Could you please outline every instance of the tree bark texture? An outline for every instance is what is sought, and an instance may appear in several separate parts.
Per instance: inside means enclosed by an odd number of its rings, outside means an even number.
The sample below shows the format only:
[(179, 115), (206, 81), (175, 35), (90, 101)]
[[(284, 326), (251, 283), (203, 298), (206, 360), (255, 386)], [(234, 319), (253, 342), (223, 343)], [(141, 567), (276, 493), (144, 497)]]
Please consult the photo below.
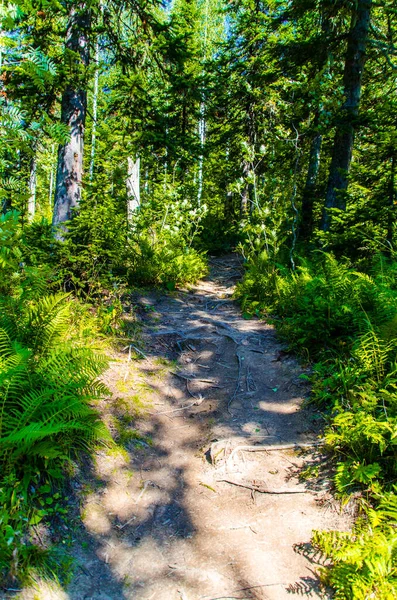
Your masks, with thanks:
[(372, 0), (358, 0), (352, 15), (351, 27), (349, 32), (344, 71), (344, 91), (345, 101), (341, 110), (341, 115), (336, 127), (331, 163), (326, 195), (322, 226), (325, 231), (329, 229), (330, 219), (327, 209), (333, 208), (346, 209), (346, 191), (348, 187), (348, 177), (352, 156), (356, 124), (359, 108), (366, 47), (370, 22), (370, 16)]
[(300, 234), (303, 239), (308, 239), (312, 233), (313, 227), (313, 208), (316, 195), (316, 190), (319, 171), (322, 142), (322, 135), (318, 132), (312, 137), (309, 156), (309, 162), (306, 181), (302, 199), (301, 212)]
[[(54, 210), (53, 217), (53, 225), (56, 237), (62, 240), (62, 231), (65, 227), (60, 228), (64, 223), (72, 218), (73, 212), (80, 204), (83, 167), (84, 134), (87, 103), (87, 95), (83, 79), (75, 72), (71, 82), (63, 93), (61, 108), (61, 121), (69, 127), (70, 133), (70, 139), (66, 144), (59, 146)], [(74, 4), (70, 11), (66, 39), (66, 51), (73, 52), (75, 56), (77, 71), (81, 71), (81, 67), (87, 67), (89, 63), (89, 33), (91, 22), (90, 14), (85, 3)]]
[(98, 38), (96, 43), (95, 58), (95, 66), (96, 64), (94, 79), (94, 87), (92, 109), (92, 123), (91, 146), (91, 158), (90, 163), (89, 176), (90, 182), (92, 182), (94, 173), (95, 152), (96, 140), (97, 111), (98, 96), (99, 78), (99, 43)]
[(393, 244), (393, 234), (395, 221), (396, 211), (395, 207), (396, 195), (395, 185), (396, 173), (396, 155), (394, 151), (390, 159), (390, 174), (388, 211), (387, 234), (387, 240), (389, 252), (392, 250)]

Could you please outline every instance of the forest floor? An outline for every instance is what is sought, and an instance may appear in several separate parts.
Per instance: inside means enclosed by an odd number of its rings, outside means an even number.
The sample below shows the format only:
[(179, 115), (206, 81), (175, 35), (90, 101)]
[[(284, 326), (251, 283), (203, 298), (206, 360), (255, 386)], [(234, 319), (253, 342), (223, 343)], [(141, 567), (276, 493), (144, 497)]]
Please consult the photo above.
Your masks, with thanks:
[(73, 485), (80, 504), (83, 525), (76, 528), (70, 550), (77, 563), (74, 575), (66, 591), (49, 587), (43, 592), (25, 591), (19, 598), (74, 600), (182, 600), (259, 599), (280, 600), (293, 597), (328, 598), (327, 590), (322, 590), (316, 572), (318, 558), (310, 547), (312, 529), (348, 529), (353, 518), (348, 510), (342, 511), (332, 495), (326, 458), (317, 443), (322, 418), (314, 408), (301, 408), (309, 392), (308, 383), (299, 376), (306, 370), (284, 350), (271, 326), (256, 319), (244, 319), (232, 296), (235, 283), (241, 274), (239, 259), (234, 256), (210, 259), (211, 275), (190, 289), (165, 294), (158, 291), (135, 293), (131, 304), (140, 321), (140, 345), (114, 354), (104, 380), (114, 395), (101, 405), (104, 420), (118, 435), (126, 450), (105, 449), (96, 454), (93, 466), (77, 475)]

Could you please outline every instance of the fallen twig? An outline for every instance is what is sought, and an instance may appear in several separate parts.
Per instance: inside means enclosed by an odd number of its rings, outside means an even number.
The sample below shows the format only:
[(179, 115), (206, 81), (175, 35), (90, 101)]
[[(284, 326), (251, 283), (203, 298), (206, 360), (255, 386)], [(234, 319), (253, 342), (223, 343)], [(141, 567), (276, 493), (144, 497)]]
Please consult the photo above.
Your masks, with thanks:
[[(232, 594), (250, 590), (254, 589), (270, 587), (282, 586), (286, 586), (286, 583), (274, 583), (270, 584), (257, 585), (243, 588), (236, 589), (230, 592)], [(239, 596), (239, 597), (227, 595), (227, 596), (216, 597), (204, 596), (199, 597), (203, 600), (251, 600), (247, 597), (243, 597)]]
[(203, 402), (204, 398), (199, 398), (194, 402), (185, 406), (170, 410), (166, 411), (163, 411), (155, 413), (149, 413), (150, 415), (155, 416), (168, 414), (188, 409), (194, 406), (198, 406)]
[(136, 352), (141, 355), (144, 359), (148, 359), (147, 355), (134, 345), (130, 345), (130, 348), (134, 349), (135, 351)]
[(129, 364), (131, 360), (131, 344), (129, 347), (129, 351), (127, 361), (127, 365), (125, 374), (124, 378), (124, 382), (126, 382), (127, 377), (129, 373)]
[(250, 524), (246, 524), (246, 525), (235, 526), (229, 527), (220, 527), (216, 529), (220, 531), (223, 530), (225, 530), (230, 531), (230, 530), (249, 529), (255, 534), (257, 534), (257, 531), (254, 530)]
[(117, 524), (116, 527), (121, 530), (125, 528), (128, 525), (134, 521), (134, 520), (138, 517), (134, 516), (133, 517), (123, 524), (121, 525)]
[(151, 486), (159, 488), (159, 487), (157, 484), (150, 480), (146, 480), (143, 484), (143, 487), (138, 497), (135, 502), (137, 504), (140, 500), (145, 492), (146, 492), (148, 486), (151, 485)]
[(224, 386), (219, 386), (214, 383), (214, 380), (194, 377), (189, 377), (180, 373), (170, 371), (171, 374), (184, 380), (190, 381), (194, 381), (208, 383), (212, 384), (211, 387), (215, 387), (220, 388)]

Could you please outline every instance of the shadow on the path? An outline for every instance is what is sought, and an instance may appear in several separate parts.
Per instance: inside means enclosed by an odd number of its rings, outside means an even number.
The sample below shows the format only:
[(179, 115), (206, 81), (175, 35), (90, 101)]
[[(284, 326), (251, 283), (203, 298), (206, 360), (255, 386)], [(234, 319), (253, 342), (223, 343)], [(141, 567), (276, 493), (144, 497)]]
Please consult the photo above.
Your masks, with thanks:
[[(84, 532), (78, 535), (75, 552), (78, 568), (67, 593), (68, 600), (113, 600), (126, 598), (140, 600), (191, 600), (225, 598), (273, 598), (269, 591), (276, 588), (280, 593), (310, 596), (318, 590), (318, 579), (309, 575), (292, 584), (286, 581), (269, 581), (269, 565), (263, 565), (263, 583), (251, 573), (261, 573), (261, 567), (237, 552), (238, 544), (229, 532), (222, 534), (224, 515), (234, 497), (239, 504), (249, 498), (249, 492), (225, 487), (225, 501), (211, 483), (199, 479), (198, 465), (204, 473), (211, 469), (204, 458), (213, 440), (232, 439), (242, 444), (300, 443), (314, 438), (318, 428), (314, 414), (300, 410), (301, 399), (307, 392), (306, 384), (299, 379), (300, 368), (292, 358), (279, 359), (281, 347), (270, 327), (258, 321), (245, 321), (228, 295), (232, 287), (230, 272), (238, 272), (239, 265), (232, 261), (224, 265), (220, 259), (213, 261), (216, 274), (198, 290), (148, 299), (155, 307), (156, 320), (145, 314), (146, 358), (137, 363), (141, 385), (160, 403), (151, 405), (150, 416), (138, 417), (136, 423), (122, 425), (128, 429), (138, 428), (140, 435), (125, 444), (126, 452), (116, 457), (106, 452), (100, 453), (88, 477), (90, 489), (83, 511)], [(178, 362), (178, 370), (163, 367), (165, 360)], [(249, 547), (244, 536), (251, 535), (245, 528), (240, 534), (242, 547)], [(116, 427), (118, 417), (109, 402), (109, 412)], [(133, 303), (137, 306), (142, 300), (135, 296)], [(264, 554), (258, 551), (258, 563)]]

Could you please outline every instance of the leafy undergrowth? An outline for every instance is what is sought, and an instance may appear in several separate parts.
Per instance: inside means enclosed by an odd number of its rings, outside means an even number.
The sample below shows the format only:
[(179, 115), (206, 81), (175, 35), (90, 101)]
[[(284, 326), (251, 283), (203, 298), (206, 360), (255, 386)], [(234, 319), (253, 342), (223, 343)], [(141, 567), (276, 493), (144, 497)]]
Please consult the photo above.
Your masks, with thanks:
[(91, 303), (95, 302), (104, 317), (106, 311), (110, 314), (113, 309), (115, 315), (120, 311), (120, 299), (128, 288), (136, 286), (152, 286), (160, 285), (172, 290), (179, 286), (195, 282), (208, 272), (205, 253), (194, 248), (194, 243), (202, 228), (201, 223), (207, 207), (193, 209), (191, 204), (175, 195), (148, 200), (134, 217), (133, 225), (127, 223), (126, 216), (121, 213), (112, 198), (105, 198), (102, 204), (94, 208), (89, 201), (82, 202), (79, 214), (70, 222), (62, 243), (54, 241), (50, 223), (45, 220), (35, 221), (25, 227), (22, 243), (26, 247), (25, 258), (30, 265), (45, 264), (49, 273), (49, 280), (54, 290), (63, 289)]
[(110, 438), (95, 408), (95, 403), (107, 394), (106, 387), (97, 379), (107, 365), (106, 357), (89, 345), (86, 331), (81, 318), (79, 327), (74, 327), (77, 303), (65, 293), (48, 295), (46, 273), (38, 268), (24, 266), (19, 233), (17, 215), (10, 213), (0, 219), (0, 484), (0, 579), (5, 582), (18, 578), (22, 581), (41, 574), (56, 574), (62, 571), (66, 558), (60, 560), (56, 549), (49, 549), (40, 539), (36, 528), (54, 515), (58, 517), (65, 510), (60, 491), (65, 474), (65, 469), (78, 454), (87, 452)]
[(328, 421), (325, 436), (326, 443), (334, 453), (337, 461), (335, 480), (336, 491), (344, 500), (354, 494), (361, 499), (362, 513), (352, 533), (336, 532), (316, 532), (312, 541), (318, 550), (331, 560), (332, 566), (323, 572), (324, 581), (333, 588), (337, 599), (397, 598), (397, 515), (396, 506), (397, 456), (397, 263), (381, 255), (375, 256), (367, 272), (358, 271), (347, 261), (337, 261), (333, 255), (319, 252), (310, 260), (301, 260), (294, 272), (277, 263), (277, 257), (266, 248), (250, 252), (246, 266), (246, 275), (236, 291), (246, 313), (262, 315), (265, 311), (291, 350), (298, 352), (307, 360), (314, 361), (312, 400), (322, 407)]

